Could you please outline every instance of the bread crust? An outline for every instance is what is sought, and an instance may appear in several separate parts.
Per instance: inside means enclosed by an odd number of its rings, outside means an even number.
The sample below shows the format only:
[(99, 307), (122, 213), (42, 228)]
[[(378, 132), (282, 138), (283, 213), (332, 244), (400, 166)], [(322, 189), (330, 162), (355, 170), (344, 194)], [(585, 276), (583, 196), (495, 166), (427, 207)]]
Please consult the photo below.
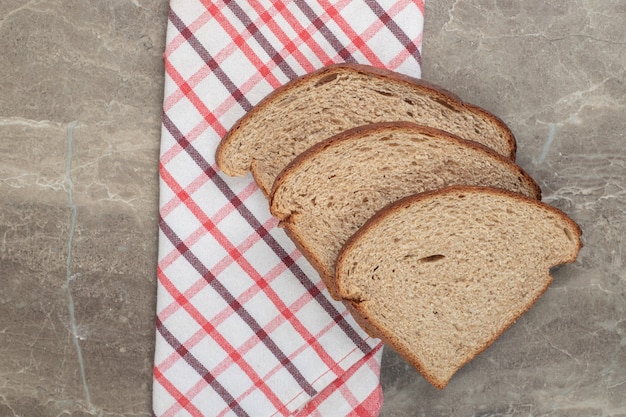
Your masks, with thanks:
[(410, 130), (416, 133), (445, 139), (474, 149), (500, 161), (503, 165), (507, 165), (530, 185), (536, 199), (541, 200), (541, 190), (538, 184), (520, 167), (508, 159), (489, 148), (479, 143), (462, 139), (450, 133), (434, 128), (421, 125), (411, 122), (398, 121), (400, 122), (380, 122), (356, 127), (340, 133), (328, 139), (317, 143), (306, 150), (289, 163), (277, 177), (268, 196), (271, 214), (278, 218), (292, 240), (318, 272), (326, 285), (332, 297), (336, 300), (340, 300), (334, 274), (320, 262), (314, 250), (306, 244), (306, 240), (299, 235), (293, 226), (298, 216), (291, 211), (284, 212), (277, 209), (275, 202), (275, 196), (276, 192), (288, 176), (309, 160), (319, 154), (320, 151), (352, 141), (357, 142), (364, 134), (395, 130), (402, 131)]
[[(450, 379), (442, 380), (427, 372), (421, 361), (407, 349), (404, 344), (400, 343), (394, 333), (378, 322), (367, 312), (366, 301), (360, 303), (346, 300), (352, 306), (349, 309), (358, 324), (365, 322), (370, 330), (365, 330), (370, 336), (380, 338), (383, 342), (391, 347), (414, 367), (427, 381), (440, 390), (446, 387)], [(552, 277), (548, 272), (548, 277), (543, 288), (537, 294), (522, 310), (499, 331), (491, 338), (477, 351), (470, 356), (464, 359), (454, 370), (453, 374), (455, 373), (474, 358), (487, 349), (492, 344), (507, 330), (525, 313), (530, 309), (545, 292), (549, 287), (552, 282)]]
[[(319, 153), (320, 151), (340, 144), (345, 141), (356, 140), (365, 133), (374, 132), (391, 129), (406, 130), (412, 130), (418, 133), (430, 136), (445, 138), (454, 142), (462, 144), (475, 149), (480, 152), (488, 154), (508, 165), (519, 173), (534, 189), (534, 195), (537, 200), (541, 200), (541, 191), (540, 187), (533, 178), (518, 165), (511, 160), (499, 154), (490, 148), (484, 145), (474, 141), (463, 139), (453, 134), (443, 130), (406, 121), (396, 121), (392, 122), (379, 122), (355, 127), (344, 131), (313, 145), (297, 156), (283, 169), (274, 182), (272, 188), (268, 194), (270, 201), (270, 208), (272, 208), (272, 202), (275, 191), (283, 183), (285, 178), (289, 175), (302, 164)], [(273, 215), (280, 218), (286, 214), (277, 212), (272, 212)]]
[[(584, 246), (580, 238), (582, 235), (582, 231), (579, 225), (558, 208), (548, 205), (537, 200), (526, 197), (520, 194), (504, 190), (487, 187), (477, 186), (464, 186), (458, 185), (447, 187), (442, 189), (427, 191), (408, 196), (389, 204), (375, 214), (356, 232), (346, 241), (340, 254), (337, 261), (337, 266), (341, 263), (345, 255), (360, 237), (385, 219), (387, 215), (415, 202), (421, 200), (446, 193), (462, 192), (469, 193), (477, 191), (497, 195), (505, 196), (540, 207), (555, 214), (569, 225), (575, 232), (578, 238), (578, 242), (577, 253)], [(570, 263), (576, 261), (576, 255), (573, 257), (563, 263)], [(348, 295), (340, 290), (343, 299)]]
[[(389, 215), (418, 201), (430, 198), (437, 195), (460, 193), (470, 193), (478, 191), (495, 195), (506, 196), (524, 203), (538, 206), (556, 215), (567, 224), (578, 237), (576, 250), (572, 252), (572, 257), (565, 260), (561, 264), (575, 262), (578, 253), (583, 246), (581, 239), (582, 233), (580, 226), (560, 210), (556, 208), (516, 193), (503, 190), (477, 186), (452, 186), (444, 189), (425, 192), (406, 197), (390, 204), (378, 212), (363, 225), (345, 244), (337, 260), (337, 271), (339, 271), (346, 255), (363, 234), (375, 227)], [(418, 357), (411, 352), (397, 337), (393, 332), (376, 320), (375, 315), (370, 314), (367, 307), (369, 300), (352, 300), (348, 291), (343, 287), (338, 273), (337, 291), (346, 304), (350, 304), (350, 310), (358, 323), (366, 323), (369, 335), (374, 335), (390, 346), (420, 372), (426, 380), (439, 389), (445, 388), (449, 381), (440, 379), (428, 372)], [(548, 269), (543, 286), (532, 300), (527, 304), (523, 308), (477, 351), (473, 352), (456, 367), (453, 374), (486, 349), (520, 318), (523, 314), (529, 310), (549, 287), (552, 281), (552, 277)]]
[[(341, 300), (346, 307), (348, 311), (357, 323), (370, 337), (380, 339), (384, 342), (385, 340), (385, 336), (380, 334), (374, 325), (370, 321), (368, 317), (360, 313), (355, 306), (355, 302), (343, 299), (345, 300)], [(392, 345), (388, 342), (389, 346)]]
[[(423, 80), (382, 68), (367, 65), (351, 63), (336, 63), (322, 68), (294, 79), (284, 84), (265, 97), (247, 113), (240, 118), (226, 134), (219, 143), (216, 152), (216, 163), (225, 174), (232, 176), (243, 176), (251, 169), (254, 155), (250, 155), (248, 167), (243, 170), (235, 168), (230, 164), (226, 154), (228, 150), (233, 144), (239, 131), (260, 112), (272, 104), (275, 99), (279, 98), (285, 93), (314, 78), (322, 79), (330, 74), (345, 71), (352, 71), (375, 76), (400, 83), (408, 84), (412, 88), (421, 90), (442, 101), (447, 105), (460, 111), (464, 111), (480, 115), (484, 118), (490, 120), (499, 127), (506, 137), (507, 145), (510, 151), (507, 157), (515, 161), (517, 146), (514, 135), (508, 127), (500, 118), (480, 107), (463, 101), (456, 95), (441, 87)], [(265, 195), (270, 190), (264, 190)]]
[[(334, 300), (341, 300), (336, 291), (336, 287), (334, 284), (333, 286), (334, 278), (318, 260), (314, 253), (307, 245), (302, 242), (302, 240), (287, 221), (281, 221), (279, 225), (294, 244), (311, 265), (317, 271), (329, 292), (331, 296)], [(333, 281), (328, 280), (330, 276)]]

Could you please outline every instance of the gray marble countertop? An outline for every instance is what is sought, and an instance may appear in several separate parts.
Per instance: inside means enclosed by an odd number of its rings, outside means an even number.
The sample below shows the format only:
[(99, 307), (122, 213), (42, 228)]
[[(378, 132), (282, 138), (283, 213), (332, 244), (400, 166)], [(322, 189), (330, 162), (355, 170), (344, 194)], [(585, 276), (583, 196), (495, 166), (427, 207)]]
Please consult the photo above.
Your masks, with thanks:
[[(163, 73), (162, 61), (168, 5), (166, 0), (119, 0), (88, 2), (2, 0), (0, 6), (0, 340), (0, 416), (150, 416), (154, 329), (158, 159)], [(582, 226), (584, 246), (576, 263), (554, 269), (554, 283), (536, 305), (486, 351), (459, 372), (444, 391), (437, 390), (387, 348), (381, 376), (386, 400), (381, 416), (626, 416), (626, 227), (626, 3), (622, 0), (522, 1), (502, 0), (427, 0), (423, 56), (423, 78), (446, 87), (464, 99), (492, 111), (508, 123), (518, 139), (518, 163), (542, 185), (544, 201), (562, 209)]]

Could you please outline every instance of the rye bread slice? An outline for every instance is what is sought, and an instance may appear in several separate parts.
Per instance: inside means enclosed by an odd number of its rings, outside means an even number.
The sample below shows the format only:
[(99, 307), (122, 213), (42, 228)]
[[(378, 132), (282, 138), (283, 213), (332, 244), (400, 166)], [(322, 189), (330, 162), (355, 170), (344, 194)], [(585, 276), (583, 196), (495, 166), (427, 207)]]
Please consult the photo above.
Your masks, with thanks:
[(348, 130), (316, 144), (295, 158), (277, 177), (270, 198), (270, 210), (281, 222), (288, 234), (319, 273), (333, 298), (338, 299), (335, 282), (335, 262), (342, 246), (374, 213), (393, 201), (411, 194), (453, 185), (483, 185), (514, 191), (536, 199), (540, 198), (540, 188), (521, 168), (508, 159), (477, 143), (463, 140), (443, 131), (408, 122), (387, 122), (366, 125)]
[(432, 384), (440, 389), (445, 387), (455, 372), (485, 349), (534, 304), (551, 283), (550, 268), (561, 264), (574, 262), (581, 247), (581, 231), (577, 224), (557, 209), (521, 195), (482, 187), (451, 187), (440, 190), (419, 194), (402, 199), (378, 212), (347, 242), (340, 255), (337, 265), (337, 281), (339, 293), (365, 328), (391, 346), (420, 372)]
[(514, 159), (516, 146), (514, 136), (506, 125), (494, 115), (476, 106), (463, 102), (453, 94), (420, 80), (386, 70), (364, 65), (352, 64), (336, 64), (321, 69), (287, 83), (270, 94), (237, 122), (220, 143), (216, 155), (217, 164), (227, 175), (242, 176), (250, 171), (263, 192), (268, 195), (276, 176), (296, 156), (314, 144), (342, 131), (358, 126), (376, 122), (391, 121), (411, 121), (445, 130), (463, 138), (481, 143), (510, 159)]

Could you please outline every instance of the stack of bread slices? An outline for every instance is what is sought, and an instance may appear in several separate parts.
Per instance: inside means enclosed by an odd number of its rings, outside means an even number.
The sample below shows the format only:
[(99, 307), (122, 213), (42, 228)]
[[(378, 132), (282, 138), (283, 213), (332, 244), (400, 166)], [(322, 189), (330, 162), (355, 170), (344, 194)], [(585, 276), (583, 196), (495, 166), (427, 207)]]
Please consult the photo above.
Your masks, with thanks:
[(581, 246), (581, 229), (561, 211), (541, 202), (540, 186), (515, 163), (516, 140), (508, 127), (497, 117), (433, 85), (386, 70), (363, 65), (336, 64), (289, 82), (272, 93), (240, 119), (219, 145), (216, 157), (219, 166), (227, 175), (240, 176), (250, 172), (269, 201), (271, 213), (279, 219), (286, 232), (319, 273), (332, 297), (345, 303), (361, 327), (373, 337), (379, 337), (412, 364), (433, 386), (444, 388), (454, 373), (488, 346), (539, 298), (551, 282), (550, 267), (575, 261)]

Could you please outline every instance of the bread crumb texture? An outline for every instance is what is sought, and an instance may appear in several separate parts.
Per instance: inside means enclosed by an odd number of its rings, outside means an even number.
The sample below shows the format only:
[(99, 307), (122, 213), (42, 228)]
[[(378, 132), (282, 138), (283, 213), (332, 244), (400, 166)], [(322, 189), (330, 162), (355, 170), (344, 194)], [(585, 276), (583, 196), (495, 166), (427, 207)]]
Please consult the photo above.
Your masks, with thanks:
[(452, 187), (442, 191), (409, 198), (392, 206), (368, 223), (346, 246), (338, 262), (337, 279), (340, 294), (356, 303), (357, 309), (392, 346), (419, 370), (433, 385), (443, 388), (455, 372), (484, 349), (533, 304), (551, 283), (549, 270), (553, 266), (574, 261), (580, 248), (580, 229), (560, 211), (533, 200), (494, 190), (472, 187)]
[(408, 122), (389, 122), (372, 124), (347, 131), (315, 145), (293, 160), (277, 178), (271, 197), (271, 212), (280, 219), (289, 219), (285, 223), (299, 243), (308, 249), (308, 259), (324, 267), (320, 271), (332, 297), (338, 299), (334, 283), (336, 259), (343, 245), (369, 218), (386, 205), (408, 195), (453, 185), (483, 185), (520, 193), (532, 198), (540, 198), (539, 187), (525, 172), (511, 161), (476, 143), (463, 140), (441, 131)]
[(221, 143), (217, 155), (218, 164), (228, 175), (243, 175), (251, 168), (259, 185), (267, 195), (271, 189), (274, 179), (293, 158), (314, 144), (333, 135), (354, 127), (376, 122), (391, 121), (409, 121), (440, 128), (466, 139), (476, 141), (507, 157), (514, 157), (515, 141), (511, 132), (499, 119), (483, 110), (466, 104), (440, 90), (392, 72), (359, 65), (347, 65), (331, 66), (292, 81), (272, 93), (241, 119)]

